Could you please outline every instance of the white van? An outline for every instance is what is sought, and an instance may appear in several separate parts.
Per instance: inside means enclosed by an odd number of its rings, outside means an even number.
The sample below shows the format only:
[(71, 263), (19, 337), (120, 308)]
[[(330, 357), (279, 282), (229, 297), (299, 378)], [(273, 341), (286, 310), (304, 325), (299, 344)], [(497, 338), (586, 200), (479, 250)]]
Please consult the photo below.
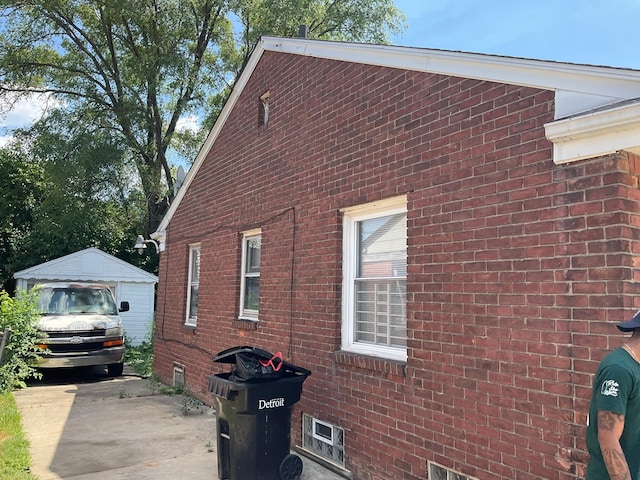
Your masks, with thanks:
[(41, 318), (36, 326), (47, 335), (39, 347), (48, 349), (37, 368), (61, 368), (106, 365), (110, 376), (120, 376), (123, 371), (125, 348), (124, 330), (119, 312), (129, 311), (129, 302), (122, 302), (118, 309), (108, 285), (81, 283), (55, 283), (37, 285)]

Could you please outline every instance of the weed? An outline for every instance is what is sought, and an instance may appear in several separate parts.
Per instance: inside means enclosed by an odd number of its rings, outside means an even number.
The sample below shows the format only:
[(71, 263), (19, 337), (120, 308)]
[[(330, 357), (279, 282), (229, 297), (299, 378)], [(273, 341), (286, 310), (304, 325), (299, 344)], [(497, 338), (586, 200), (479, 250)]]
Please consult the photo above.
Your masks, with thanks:
[(192, 410), (198, 410), (201, 414), (204, 413), (202, 407), (204, 407), (204, 403), (195, 397), (189, 390), (184, 388), (184, 386), (176, 386), (172, 387), (178, 394), (182, 395), (180, 412), (184, 415), (188, 415)]
[(131, 393), (127, 393), (125, 389), (121, 389), (119, 393), (119, 397), (120, 399), (127, 398), (132, 398), (132, 394)]
[(166, 386), (162, 386), (159, 390), (159, 393), (170, 396), (178, 395), (182, 395), (186, 392), (184, 386), (180, 385), (164, 385)]
[(153, 373), (147, 378), (147, 383), (152, 395), (158, 394), (163, 385), (159, 378), (157, 374)]
[(40, 378), (41, 374), (35, 368), (40, 354), (45, 352), (36, 346), (42, 343), (42, 334), (37, 330), (36, 323), (39, 318), (38, 296), (35, 291), (28, 292), (21, 290), (12, 298), (4, 291), (0, 291), (0, 331), (11, 331), (2, 353), (2, 364), (0, 368), (0, 392), (9, 392), (14, 389), (26, 387), (26, 380), (30, 378)]
[(141, 345), (134, 346), (130, 345), (127, 341), (125, 357), (125, 362), (139, 375), (146, 378), (152, 376), (153, 358), (153, 342), (144, 341)]

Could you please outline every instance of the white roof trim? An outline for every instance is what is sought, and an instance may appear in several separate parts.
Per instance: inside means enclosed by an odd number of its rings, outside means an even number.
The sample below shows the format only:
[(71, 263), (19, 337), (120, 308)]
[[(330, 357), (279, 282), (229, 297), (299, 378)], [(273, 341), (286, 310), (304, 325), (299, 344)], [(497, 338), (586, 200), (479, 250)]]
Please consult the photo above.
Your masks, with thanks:
[[(170, 221), (211, 147), (215, 141), (264, 52), (270, 51), (342, 61), (441, 74), (555, 91), (556, 119), (574, 116), (592, 110), (640, 97), (640, 71), (635, 70), (561, 63), (500, 56), (396, 46), (332, 42), (297, 38), (263, 37), (258, 43), (215, 124), (202, 147), (167, 213), (152, 238), (159, 239), (163, 250), (166, 230)], [(567, 155), (558, 153), (562, 159)], [(555, 123), (549, 124), (552, 130)]]
[(155, 232), (151, 234), (151, 237), (159, 242), (159, 247), (163, 252), (166, 241), (166, 229), (170, 220), (185, 194), (208, 152), (211, 148), (230, 114), (264, 51), (259, 43), (250, 57), (242, 73), (236, 82), (231, 93), (214, 125), (207, 137), (176, 195), (169, 209)]
[(546, 137), (554, 143), (554, 163), (559, 164), (600, 156), (623, 150), (627, 150), (636, 153), (640, 152), (640, 101), (620, 106), (545, 124)]
[[(63, 264), (72, 260), (76, 257), (80, 257), (88, 253), (94, 253), (102, 257), (108, 261), (119, 265), (137, 275), (138, 279), (127, 279), (132, 283), (137, 282), (141, 282), (145, 279), (154, 283), (158, 283), (158, 277), (127, 262), (109, 254), (95, 247), (91, 247), (30, 267), (17, 272), (12, 276), (16, 279), (51, 279), (51, 275), (47, 272), (49, 268), (54, 267), (58, 264)], [(83, 277), (87, 274), (81, 274), (75, 273), (75, 277)], [(101, 281), (106, 279), (94, 278), (93, 281)], [(82, 278), (73, 278), (79, 280)]]
[(556, 91), (561, 97), (555, 118), (561, 118), (640, 96), (640, 71), (610, 68), (471, 53), (382, 45), (341, 43), (302, 39), (288, 39), (265, 37), (262, 49), (328, 59), (434, 73)]

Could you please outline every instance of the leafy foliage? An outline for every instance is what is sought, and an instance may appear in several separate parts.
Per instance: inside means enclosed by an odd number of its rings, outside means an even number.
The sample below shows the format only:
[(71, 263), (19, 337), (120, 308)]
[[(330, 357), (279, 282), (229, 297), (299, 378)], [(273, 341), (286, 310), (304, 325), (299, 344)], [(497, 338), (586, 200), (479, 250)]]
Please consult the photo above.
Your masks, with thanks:
[(16, 249), (23, 243), (30, 232), (35, 210), (41, 201), (43, 173), (39, 165), (27, 161), (16, 149), (0, 149), (0, 190), (3, 194), (3, 200), (0, 204), (0, 290), (3, 285), (7, 288), (7, 283), (14, 271), (13, 266), (16, 255)]
[(310, 38), (386, 43), (388, 36), (404, 28), (403, 17), (391, 0), (36, 0), (15, 1), (0, 0), (3, 18), (0, 47), (0, 92), (7, 94), (41, 92), (51, 94), (70, 115), (69, 120), (83, 119), (105, 132), (127, 152), (118, 158), (134, 164), (146, 202), (148, 220), (147, 233), (156, 228), (173, 198), (173, 181), (169, 160), (172, 152), (191, 152), (202, 139), (203, 133), (191, 134), (180, 130), (179, 121), (189, 116), (213, 121), (231, 87), (247, 60), (260, 35), (294, 36), (301, 24), (307, 24)]
[(137, 184), (131, 180), (132, 174), (131, 167), (122, 162), (123, 151), (118, 143), (101, 130), (81, 119), (72, 122), (58, 109), (27, 131), (18, 132), (14, 145), (0, 150), (0, 164), (8, 174), (0, 180), (0, 186), (10, 200), (0, 207), (0, 256), (3, 260), (0, 280), (6, 290), (11, 288), (10, 279), (14, 272), (93, 246), (152, 272), (157, 266), (157, 256), (140, 256), (131, 251), (131, 241), (144, 226), (145, 202)]
[(144, 341), (141, 345), (134, 346), (127, 343), (125, 357), (125, 363), (131, 367), (137, 373), (143, 377), (150, 377), (153, 372), (153, 351), (154, 347), (153, 342)]
[(37, 342), (43, 337), (36, 327), (36, 323), (39, 316), (38, 307), (37, 292), (31, 292), (19, 291), (16, 297), (10, 297), (4, 290), (0, 295), (0, 328), (3, 332), (7, 327), (11, 329), (10, 337), (5, 347), (0, 368), (0, 393), (27, 386), (24, 381), (30, 378), (40, 378), (40, 374), (35, 368), (41, 351), (37, 346)]

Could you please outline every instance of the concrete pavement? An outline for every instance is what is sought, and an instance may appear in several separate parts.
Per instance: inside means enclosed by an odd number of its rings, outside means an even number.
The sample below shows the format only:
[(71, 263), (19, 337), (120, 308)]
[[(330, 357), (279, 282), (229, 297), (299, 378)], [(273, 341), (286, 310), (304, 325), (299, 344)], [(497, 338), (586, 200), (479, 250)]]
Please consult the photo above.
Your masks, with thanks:
[[(118, 378), (108, 378), (103, 370), (79, 373), (56, 373), (14, 394), (21, 415), (23, 427), (31, 446), (32, 471), (41, 480), (151, 480), (166, 479), (217, 480), (216, 426), (214, 410), (205, 406), (197, 408), (182, 395), (170, 396), (159, 393), (152, 383), (135, 375), (125, 368), (125, 374)], [(341, 480), (344, 478), (303, 456), (304, 468), (301, 480)]]

